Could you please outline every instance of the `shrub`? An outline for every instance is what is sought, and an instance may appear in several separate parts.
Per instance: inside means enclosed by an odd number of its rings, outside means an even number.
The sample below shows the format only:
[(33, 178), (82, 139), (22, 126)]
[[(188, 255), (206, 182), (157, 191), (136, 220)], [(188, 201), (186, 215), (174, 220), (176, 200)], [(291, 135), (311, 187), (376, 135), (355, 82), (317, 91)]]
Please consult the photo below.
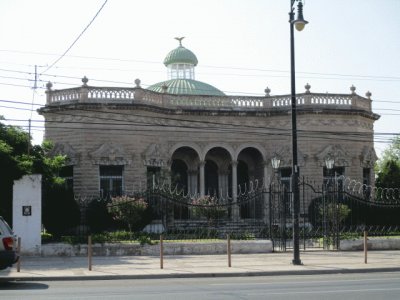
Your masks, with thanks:
[(80, 221), (80, 211), (78, 203), (75, 200), (73, 193), (69, 190), (62, 186), (55, 186), (46, 191), (44, 195), (43, 216), (43, 223), (46, 230), (50, 233), (56, 236), (62, 235), (72, 230), (75, 226), (79, 225)]
[(94, 200), (90, 202), (87, 208), (86, 213), (87, 224), (88, 224), (92, 233), (98, 233), (103, 231), (112, 227), (112, 217), (109, 212), (107, 206), (107, 202), (102, 199), (97, 199), (99, 200)]
[(120, 196), (112, 198), (110, 203), (107, 204), (107, 208), (113, 219), (118, 222), (122, 222), (125, 226), (126, 225), (130, 232), (140, 230), (144, 228), (151, 220), (151, 215), (150, 210), (146, 201), (142, 198), (135, 199), (134, 197), (124, 196)]

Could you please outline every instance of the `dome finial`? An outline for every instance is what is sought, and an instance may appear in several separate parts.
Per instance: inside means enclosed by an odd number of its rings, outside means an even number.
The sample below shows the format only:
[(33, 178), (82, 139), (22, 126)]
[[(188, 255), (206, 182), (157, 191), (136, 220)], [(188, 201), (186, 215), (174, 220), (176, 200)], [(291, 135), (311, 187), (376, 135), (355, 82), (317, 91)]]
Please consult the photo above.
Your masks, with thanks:
[(175, 39), (179, 41), (180, 46), (182, 46), (182, 40), (186, 37), (175, 37)]

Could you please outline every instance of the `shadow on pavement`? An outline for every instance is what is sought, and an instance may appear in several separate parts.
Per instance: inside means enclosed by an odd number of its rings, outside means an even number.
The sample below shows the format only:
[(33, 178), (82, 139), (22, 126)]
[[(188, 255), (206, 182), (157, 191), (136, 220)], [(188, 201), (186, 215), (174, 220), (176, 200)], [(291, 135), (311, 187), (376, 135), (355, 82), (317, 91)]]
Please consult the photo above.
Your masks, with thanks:
[(31, 282), (15, 281), (8, 281), (6, 282), (0, 282), (0, 290), (37, 290), (48, 289), (49, 286), (47, 284)]

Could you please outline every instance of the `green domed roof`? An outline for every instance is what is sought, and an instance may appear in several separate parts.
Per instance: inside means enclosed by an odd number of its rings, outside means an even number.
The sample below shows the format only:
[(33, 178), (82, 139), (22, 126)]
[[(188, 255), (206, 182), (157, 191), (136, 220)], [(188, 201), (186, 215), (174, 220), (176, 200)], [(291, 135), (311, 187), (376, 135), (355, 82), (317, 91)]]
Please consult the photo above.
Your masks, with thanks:
[(156, 84), (150, 86), (146, 89), (156, 92), (163, 93), (164, 91), (162, 87), (167, 85), (166, 93), (170, 94), (185, 95), (199, 95), (222, 96), (226, 95), (221, 91), (209, 84), (202, 82), (190, 79), (171, 79), (171, 80), (160, 82)]
[(198, 62), (197, 58), (193, 52), (180, 45), (180, 46), (175, 49), (174, 49), (168, 53), (164, 60), (164, 65), (167, 66), (171, 64), (179, 63), (183, 63), (192, 64), (195, 66), (199, 63)]

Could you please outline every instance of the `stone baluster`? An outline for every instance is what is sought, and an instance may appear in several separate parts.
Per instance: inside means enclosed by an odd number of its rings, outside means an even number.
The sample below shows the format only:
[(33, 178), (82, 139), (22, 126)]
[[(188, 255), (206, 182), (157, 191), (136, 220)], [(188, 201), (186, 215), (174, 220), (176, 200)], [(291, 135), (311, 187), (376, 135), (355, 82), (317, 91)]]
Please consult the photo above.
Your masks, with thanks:
[(356, 88), (353, 84), (350, 88), (351, 92), (351, 106), (354, 108), (356, 108), (358, 104), (357, 101), (357, 97), (358, 99), (357, 95), (355, 91), (356, 91)]
[(311, 100), (312, 98), (310, 90), (311, 88), (311, 84), (310, 86), (308, 82), (305, 86), (306, 91), (305, 92), (304, 99), (304, 103), (302, 104), (307, 105), (311, 105)]
[(372, 93), (369, 91), (367, 91), (366, 96), (368, 100), (368, 110), (371, 111), (372, 111), (372, 98), (371, 100)]
[(46, 104), (51, 104), (52, 100), (52, 86), (53, 86), (51, 82), (49, 81), (46, 85), (47, 90), (46, 90), (45, 94), (46, 92)]
[(87, 84), (89, 80), (88, 79), (85, 75), (82, 79), (82, 83), (83, 83), (80, 89), (80, 93), (79, 102), (87, 102), (88, 100), (88, 84)]
[(140, 79), (135, 79), (134, 98), (134, 100), (139, 100), (139, 101), (143, 100), (143, 90), (140, 85), (141, 82)]

